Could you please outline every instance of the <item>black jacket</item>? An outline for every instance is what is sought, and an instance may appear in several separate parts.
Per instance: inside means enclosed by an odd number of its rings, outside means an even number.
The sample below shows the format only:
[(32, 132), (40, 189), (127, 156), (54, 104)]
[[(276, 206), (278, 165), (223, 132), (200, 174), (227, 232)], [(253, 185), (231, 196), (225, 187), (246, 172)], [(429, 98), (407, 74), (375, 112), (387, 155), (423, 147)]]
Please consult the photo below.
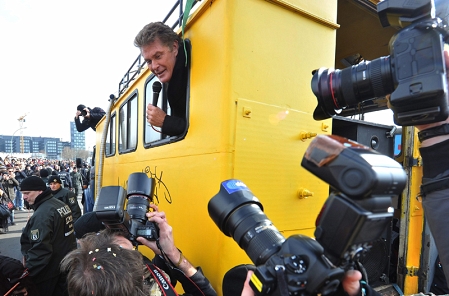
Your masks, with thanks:
[(9, 289), (13, 287), (14, 284), (18, 282), (23, 273), (25, 269), (19, 260), (4, 256), (0, 255), (0, 295), (4, 295)]
[(101, 119), (105, 114), (105, 112), (102, 108), (96, 107), (92, 109), (88, 108), (90, 112), (90, 118), (84, 118), (82, 122), (80, 122), (80, 119), (75, 117), (75, 121), (76, 127), (78, 132), (82, 132), (88, 129), (89, 127), (96, 131), (96, 126)]
[[(204, 275), (200, 267), (196, 267), (197, 271), (194, 275), (189, 278), (180, 270), (176, 268), (172, 269), (166, 263), (158, 254), (153, 259), (151, 263), (165, 271), (170, 278), (170, 280), (173, 286), (174, 286), (178, 280), (180, 282), (185, 293), (181, 296), (216, 296), (217, 294), (211, 285), (209, 281)], [(146, 257), (143, 258), (146, 259)]]
[(53, 191), (52, 192), (53, 197), (63, 202), (69, 206), (71, 210), (73, 219), (73, 223), (75, 223), (78, 218), (81, 217), (81, 210), (78, 203), (77, 198), (74, 192), (71, 191), (61, 187), (59, 190)]
[(35, 204), (31, 206), (35, 211), (28, 221), (22, 232), (20, 241), (21, 245), (21, 251), (25, 259), (25, 266), (29, 271), (33, 282), (37, 284), (55, 277), (60, 274), (59, 265), (61, 261), (67, 253), (76, 248), (76, 240), (74, 235), (71, 211), (67, 205), (52, 196), (50, 187), (36, 197)]
[(186, 116), (187, 85), (189, 65), (186, 66), (186, 59), (184, 51), (184, 46), (182, 43), (178, 49), (178, 53), (172, 76), (169, 83), (164, 83), (164, 89), (166, 89), (168, 101), (171, 109), (171, 115), (167, 115), (164, 120), (161, 130), (162, 134), (173, 136), (181, 134), (185, 131), (187, 125)]

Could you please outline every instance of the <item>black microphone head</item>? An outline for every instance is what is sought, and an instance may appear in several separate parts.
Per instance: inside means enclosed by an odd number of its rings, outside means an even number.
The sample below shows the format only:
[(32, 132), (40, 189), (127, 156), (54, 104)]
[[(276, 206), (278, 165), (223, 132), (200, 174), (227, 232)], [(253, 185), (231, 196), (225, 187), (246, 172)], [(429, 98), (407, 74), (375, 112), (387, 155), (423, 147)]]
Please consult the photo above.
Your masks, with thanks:
[(155, 81), (152, 86), (153, 92), (156, 93), (160, 93), (161, 89), (162, 89), (162, 85), (161, 82), (157, 81)]

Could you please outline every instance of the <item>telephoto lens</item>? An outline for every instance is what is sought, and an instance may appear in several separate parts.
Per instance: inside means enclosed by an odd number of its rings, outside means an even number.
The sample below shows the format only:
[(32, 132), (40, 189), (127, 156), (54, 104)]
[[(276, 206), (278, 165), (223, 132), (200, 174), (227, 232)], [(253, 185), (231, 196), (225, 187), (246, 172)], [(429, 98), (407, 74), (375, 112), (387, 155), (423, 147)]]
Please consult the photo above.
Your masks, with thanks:
[(285, 240), (284, 236), (282, 235), (264, 213), (262, 205), (245, 184), (239, 180), (231, 179), (221, 183), (220, 190), (209, 202), (208, 207), (209, 214), (215, 223), (224, 234), (232, 237), (247, 254), (255, 265), (265, 264), (266, 260), (278, 251)]
[(321, 68), (313, 72), (313, 76), (311, 84), (312, 90), (318, 100), (318, 104), (314, 112), (313, 116), (315, 120), (323, 120), (339, 113), (339, 110), (349, 106), (356, 106), (357, 104), (366, 100), (384, 96), (394, 91), (394, 84), (390, 69), (390, 57), (382, 57), (372, 61), (368, 61), (340, 70)]
[(144, 173), (138, 173), (140, 172), (130, 174), (128, 179), (127, 194), (128, 203), (127, 206), (127, 211), (131, 219), (135, 219), (145, 223), (147, 219), (146, 214), (149, 209), (149, 204), (152, 200), (154, 189), (154, 182)]

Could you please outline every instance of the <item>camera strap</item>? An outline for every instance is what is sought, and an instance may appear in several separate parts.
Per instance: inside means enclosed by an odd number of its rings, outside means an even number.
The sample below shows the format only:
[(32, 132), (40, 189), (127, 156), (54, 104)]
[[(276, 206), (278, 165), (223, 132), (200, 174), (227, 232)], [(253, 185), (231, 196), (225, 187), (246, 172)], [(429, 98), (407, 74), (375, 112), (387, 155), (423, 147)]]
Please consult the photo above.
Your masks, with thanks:
[(155, 265), (151, 263), (147, 263), (146, 266), (148, 270), (159, 287), (159, 289), (164, 296), (178, 296), (177, 292), (175, 290), (171, 284), (170, 280), (165, 277), (163, 272)]
[(276, 265), (275, 268), (275, 272), (276, 274), (278, 287), (279, 295), (289, 295), (288, 284), (287, 284), (284, 272), (285, 272), (285, 266), (281, 265)]
[(438, 126), (423, 130), (419, 132), (418, 133), (418, 137), (420, 142), (423, 142), (424, 140), (438, 136), (449, 134), (449, 124), (446, 123)]

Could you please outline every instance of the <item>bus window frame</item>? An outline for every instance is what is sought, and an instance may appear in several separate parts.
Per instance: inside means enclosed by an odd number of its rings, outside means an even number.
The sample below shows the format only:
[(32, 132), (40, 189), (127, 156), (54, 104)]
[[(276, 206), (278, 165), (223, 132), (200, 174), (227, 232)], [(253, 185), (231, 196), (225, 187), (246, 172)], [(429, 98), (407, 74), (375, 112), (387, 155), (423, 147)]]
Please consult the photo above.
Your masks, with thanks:
[[(111, 157), (116, 155), (117, 149), (117, 122), (117, 112), (115, 111), (111, 114), (110, 121), (108, 127), (107, 139), (110, 141), (108, 145), (106, 141), (105, 145), (105, 157)], [(107, 146), (109, 146), (109, 149), (113, 148), (113, 153), (108, 154), (106, 148)], [(111, 138), (112, 136), (114, 140), (112, 143)]]
[[(120, 106), (118, 110), (118, 137), (117, 141), (118, 149), (118, 155), (129, 153), (136, 151), (139, 144), (139, 136), (138, 138), (139, 132), (138, 116), (139, 102), (139, 94), (138, 89), (135, 89)], [(135, 137), (135, 146), (131, 148), (125, 147), (127, 148), (121, 148), (120, 145), (121, 135), (122, 131), (121, 126), (121, 111), (124, 106), (129, 104), (134, 98), (136, 101), (136, 113), (135, 124), (136, 128)], [(129, 111), (127, 108), (126, 121), (127, 119), (126, 125), (127, 123), (126, 134), (126, 145), (128, 145), (128, 140), (130, 137), (130, 132), (128, 118), (129, 120)]]
[[(179, 141), (184, 139), (189, 129), (190, 107), (190, 99), (191, 65), (191, 56), (192, 48), (190, 39), (185, 39), (184, 42), (186, 44), (187, 54), (188, 55), (187, 64), (188, 69), (187, 74), (186, 101), (186, 128), (182, 134), (174, 136), (170, 136), (161, 134), (161, 138), (160, 139), (149, 142), (146, 141), (146, 133), (147, 129), (152, 129), (151, 125), (145, 120), (144, 125), (142, 130), (143, 142), (144, 148), (147, 149), (164, 145)], [(143, 115), (146, 120), (146, 113), (147, 105), (152, 102), (153, 94), (152, 87), (152, 83), (149, 87), (148, 84), (154, 81), (155, 76), (152, 72), (145, 81), (144, 86), (144, 102)], [(166, 95), (166, 90), (165, 85), (161, 91), (162, 95), (162, 107), (164, 104), (168, 104), (168, 99)], [(184, 54), (184, 48), (183, 46), (179, 49), (181, 54)], [(156, 127), (159, 131), (161, 128)]]

